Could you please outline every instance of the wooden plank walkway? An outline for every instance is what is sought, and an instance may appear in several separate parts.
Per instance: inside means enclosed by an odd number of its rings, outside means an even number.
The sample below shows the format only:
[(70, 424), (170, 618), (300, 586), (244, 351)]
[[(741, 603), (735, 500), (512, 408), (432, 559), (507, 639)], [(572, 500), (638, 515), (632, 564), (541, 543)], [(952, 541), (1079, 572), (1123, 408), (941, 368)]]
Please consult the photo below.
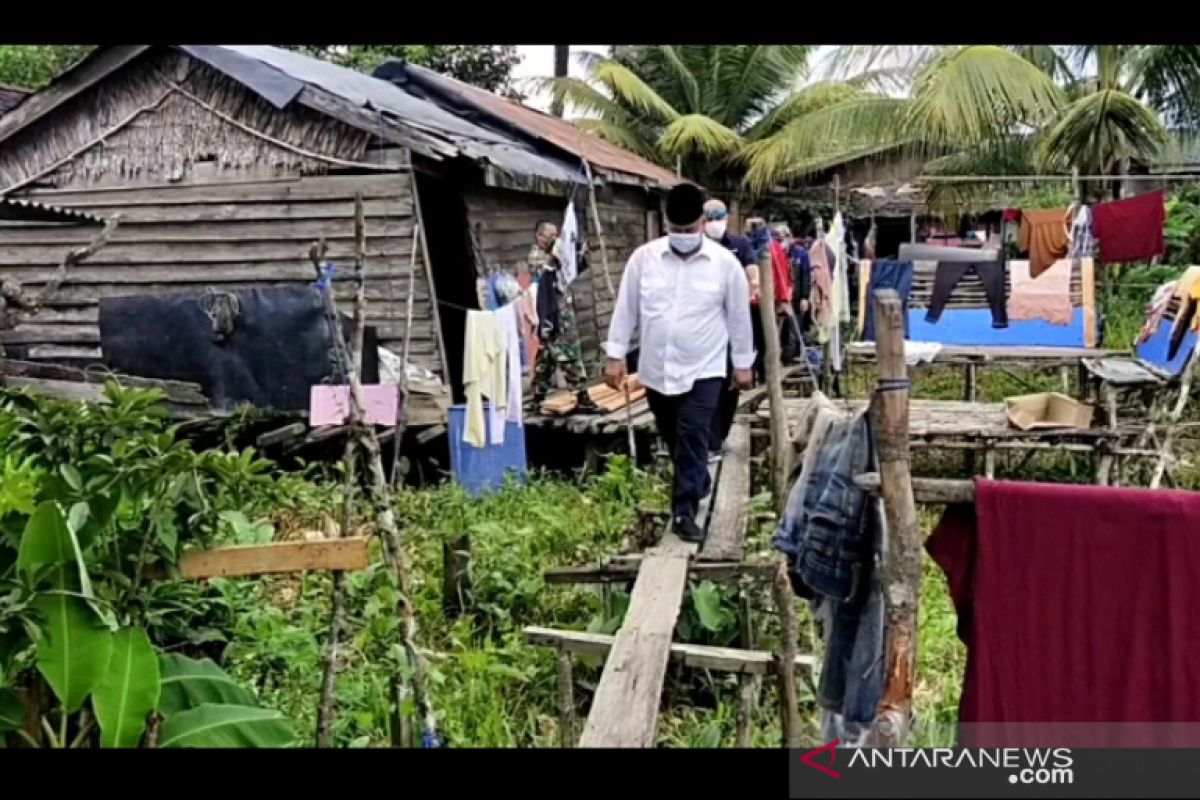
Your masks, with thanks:
[(656, 735), (660, 701), (675, 627), (681, 606), (688, 573), (689, 558), (696, 551), (696, 545), (682, 542), (670, 535), (661, 546), (648, 550), (634, 585), (624, 623), (616, 636), (597, 688), (580, 743), (580, 747), (653, 747)]
[(750, 488), (750, 452), (751, 440), (749, 426), (743, 423), (736, 423), (731, 429), (713, 496), (712, 512), (707, 525), (707, 536), (699, 555), (700, 559), (710, 561), (740, 561), (743, 557)]

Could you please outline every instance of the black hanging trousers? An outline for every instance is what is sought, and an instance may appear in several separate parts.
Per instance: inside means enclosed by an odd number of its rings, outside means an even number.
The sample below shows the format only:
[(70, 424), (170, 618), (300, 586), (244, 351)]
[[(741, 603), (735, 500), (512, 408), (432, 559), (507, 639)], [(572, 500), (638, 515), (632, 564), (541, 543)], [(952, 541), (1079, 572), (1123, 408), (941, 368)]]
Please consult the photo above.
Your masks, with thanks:
[(937, 264), (931, 296), (925, 320), (931, 323), (937, 323), (955, 287), (969, 271), (973, 270), (978, 276), (983, 286), (988, 305), (991, 311), (993, 328), (1008, 328), (1006, 301), (1005, 269), (1001, 261), (970, 262), (952, 262), (942, 261)]

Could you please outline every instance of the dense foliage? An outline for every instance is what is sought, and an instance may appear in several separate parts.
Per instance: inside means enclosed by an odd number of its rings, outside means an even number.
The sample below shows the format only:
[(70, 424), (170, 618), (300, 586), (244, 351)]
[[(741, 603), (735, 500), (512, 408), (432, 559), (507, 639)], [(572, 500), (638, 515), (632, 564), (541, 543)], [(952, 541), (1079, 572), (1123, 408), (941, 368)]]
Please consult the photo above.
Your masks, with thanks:
[(40, 89), (58, 74), (84, 57), (95, 46), (87, 45), (0, 45), (0, 84), (29, 89)]
[(511, 94), (512, 69), (521, 61), (513, 45), (440, 45), (294, 45), (289, 47), (360, 71), (369, 73), (388, 59), (403, 59), (491, 91)]

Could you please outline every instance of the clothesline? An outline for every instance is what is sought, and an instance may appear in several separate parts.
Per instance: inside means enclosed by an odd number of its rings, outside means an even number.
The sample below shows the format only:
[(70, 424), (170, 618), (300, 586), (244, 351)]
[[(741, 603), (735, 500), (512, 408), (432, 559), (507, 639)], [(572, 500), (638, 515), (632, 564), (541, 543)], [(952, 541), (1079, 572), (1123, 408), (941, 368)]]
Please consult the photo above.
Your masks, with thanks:
[(1146, 181), (1179, 180), (1185, 179), (1200, 180), (1200, 174), (1190, 173), (1189, 174), (1119, 175), (1012, 175), (956, 176), (919, 176), (914, 180), (922, 182), (959, 183), (985, 182), (1061, 181), (1070, 182), (1077, 180), (1082, 181), (1113, 180)]

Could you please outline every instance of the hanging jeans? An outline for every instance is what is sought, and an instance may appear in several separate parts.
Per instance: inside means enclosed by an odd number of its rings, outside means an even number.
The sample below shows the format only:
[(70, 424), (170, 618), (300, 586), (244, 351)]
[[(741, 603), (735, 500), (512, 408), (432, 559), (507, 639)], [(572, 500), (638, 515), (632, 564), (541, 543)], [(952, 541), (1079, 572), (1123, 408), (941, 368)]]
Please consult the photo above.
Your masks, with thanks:
[(697, 380), (689, 391), (679, 395), (667, 396), (648, 388), (647, 399), (658, 430), (669, 450), (675, 469), (673, 492), (673, 516), (696, 520), (700, 500), (708, 494), (711, 489), (708, 467), (709, 444), (725, 378), (718, 377)]
[(982, 284), (992, 316), (992, 328), (1008, 328), (1005, 271), (1003, 263), (999, 261), (991, 261), (968, 263), (949, 262), (941, 261), (937, 265), (931, 297), (925, 320), (930, 323), (937, 323), (954, 289), (968, 272), (973, 270)]

